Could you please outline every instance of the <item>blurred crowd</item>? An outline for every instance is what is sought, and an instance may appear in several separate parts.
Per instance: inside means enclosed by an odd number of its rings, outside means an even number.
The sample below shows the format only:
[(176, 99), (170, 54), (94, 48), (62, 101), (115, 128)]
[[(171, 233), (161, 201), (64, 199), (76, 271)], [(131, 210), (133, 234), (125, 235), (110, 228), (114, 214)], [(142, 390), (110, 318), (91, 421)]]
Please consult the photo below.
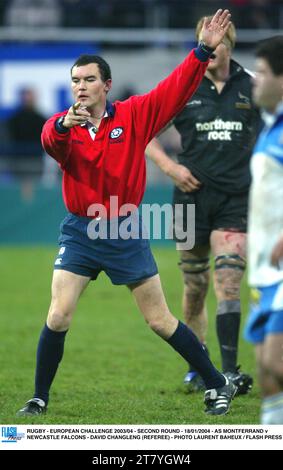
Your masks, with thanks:
[(127, 27), (134, 28), (138, 27), (159, 28), (183, 28), (194, 27), (195, 23), (200, 16), (212, 12), (217, 8), (229, 8), (233, 15), (233, 20), (238, 28), (278, 28), (283, 27), (283, 0), (229, 0), (223, 1), (211, 0), (106, 0), (102, 2), (98, 0), (0, 0), (0, 26), (12, 26), (17, 27), (22, 26), (59, 27), (103, 27), (120, 28)]

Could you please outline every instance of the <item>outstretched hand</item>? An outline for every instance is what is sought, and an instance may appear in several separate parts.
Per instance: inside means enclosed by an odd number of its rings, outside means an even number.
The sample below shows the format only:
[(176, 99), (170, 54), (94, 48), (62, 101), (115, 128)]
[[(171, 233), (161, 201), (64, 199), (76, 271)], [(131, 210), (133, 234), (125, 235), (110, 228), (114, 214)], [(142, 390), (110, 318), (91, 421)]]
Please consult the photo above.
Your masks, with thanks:
[(224, 10), (219, 9), (210, 21), (208, 18), (205, 19), (200, 35), (201, 38), (208, 47), (215, 49), (221, 42), (231, 23), (230, 20), (231, 14), (230, 16), (229, 10)]
[(71, 128), (77, 125), (81, 125), (87, 122), (88, 118), (92, 115), (87, 111), (85, 107), (81, 106), (81, 102), (76, 102), (76, 103), (72, 105), (69, 109), (67, 114), (65, 115), (64, 122), (64, 127), (69, 128)]

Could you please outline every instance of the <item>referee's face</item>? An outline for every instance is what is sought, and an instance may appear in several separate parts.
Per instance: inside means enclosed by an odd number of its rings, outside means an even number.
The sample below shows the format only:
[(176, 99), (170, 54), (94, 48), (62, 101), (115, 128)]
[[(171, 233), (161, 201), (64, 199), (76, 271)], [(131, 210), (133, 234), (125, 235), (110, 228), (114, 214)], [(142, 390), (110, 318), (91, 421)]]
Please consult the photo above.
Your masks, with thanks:
[(98, 65), (94, 63), (91, 63), (86, 65), (73, 67), (72, 72), (72, 90), (74, 97), (75, 102), (81, 102), (82, 106), (84, 106), (88, 108), (92, 108), (98, 105), (105, 103), (106, 95), (111, 87), (111, 80), (103, 81), (101, 77)]

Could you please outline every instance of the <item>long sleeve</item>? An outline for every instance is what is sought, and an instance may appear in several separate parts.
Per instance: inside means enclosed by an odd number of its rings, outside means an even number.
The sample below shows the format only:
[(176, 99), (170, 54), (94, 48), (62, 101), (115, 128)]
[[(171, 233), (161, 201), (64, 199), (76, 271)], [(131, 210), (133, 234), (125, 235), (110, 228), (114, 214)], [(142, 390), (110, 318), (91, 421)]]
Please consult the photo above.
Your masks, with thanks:
[(51, 156), (59, 163), (61, 167), (64, 167), (70, 155), (72, 147), (72, 131), (64, 133), (60, 133), (56, 131), (55, 125), (55, 121), (61, 116), (66, 113), (58, 113), (51, 117), (45, 124), (43, 128), (41, 137), (42, 145), (45, 151)]
[(179, 66), (177, 66), (171, 74), (157, 85), (158, 86), (145, 95), (132, 97), (132, 103), (137, 133), (144, 139), (146, 144), (177, 114), (181, 111), (198, 87), (203, 78), (208, 62), (208, 56), (202, 55), (202, 51), (196, 49), (191, 52)]

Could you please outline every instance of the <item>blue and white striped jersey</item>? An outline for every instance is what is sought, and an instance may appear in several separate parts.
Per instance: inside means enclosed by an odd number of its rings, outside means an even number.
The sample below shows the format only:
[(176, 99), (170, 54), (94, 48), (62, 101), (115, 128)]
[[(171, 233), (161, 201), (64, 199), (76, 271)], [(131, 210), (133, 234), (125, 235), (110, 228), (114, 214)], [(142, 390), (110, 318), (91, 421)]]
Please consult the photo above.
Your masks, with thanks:
[(283, 280), (283, 259), (281, 266), (277, 268), (271, 265), (271, 254), (275, 244), (283, 234), (283, 102), (281, 102), (274, 116), (267, 115), (263, 117), (266, 123), (265, 127), (261, 133), (254, 149), (251, 164), (252, 183), (250, 193), (249, 207), (248, 238), (249, 282), (252, 286), (268, 286), (279, 282)]

